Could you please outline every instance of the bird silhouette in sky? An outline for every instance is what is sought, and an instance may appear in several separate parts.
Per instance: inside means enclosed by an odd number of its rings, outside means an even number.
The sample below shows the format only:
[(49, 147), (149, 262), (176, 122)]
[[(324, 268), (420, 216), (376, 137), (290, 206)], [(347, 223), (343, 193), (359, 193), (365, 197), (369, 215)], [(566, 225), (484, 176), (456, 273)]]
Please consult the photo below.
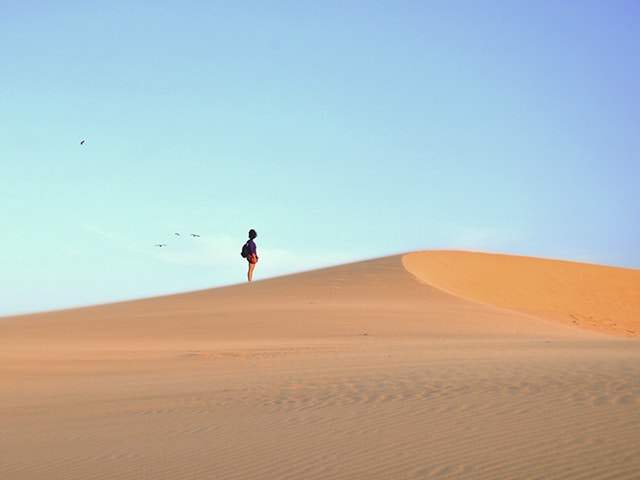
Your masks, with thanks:
[(159, 247), (164, 247), (168, 245), (166, 244), (157, 244), (154, 246)]
[(85, 141), (86, 140), (82, 140), (80, 143), (80, 145), (84, 145)]
[(173, 235), (180, 236), (181, 236), (180, 233), (177, 232)]
[(200, 237), (200, 235), (192, 233), (191, 236), (195, 238), (198, 237)]

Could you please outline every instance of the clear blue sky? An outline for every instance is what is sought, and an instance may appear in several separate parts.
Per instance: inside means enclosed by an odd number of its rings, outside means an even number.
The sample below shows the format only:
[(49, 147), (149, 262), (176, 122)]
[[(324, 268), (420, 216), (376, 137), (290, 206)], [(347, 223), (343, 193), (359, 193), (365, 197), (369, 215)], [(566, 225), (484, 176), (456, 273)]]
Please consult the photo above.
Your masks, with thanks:
[(640, 3), (634, 0), (568, 1), (203, 1), (8, 1), (2, 2), (0, 20), (0, 155), (3, 161), (0, 182), (0, 315), (106, 302), (244, 282), (247, 266), (238, 253), (249, 228), (257, 229), (260, 258), (254, 279), (385, 255), (423, 249), (461, 249), (550, 257), (640, 269)]

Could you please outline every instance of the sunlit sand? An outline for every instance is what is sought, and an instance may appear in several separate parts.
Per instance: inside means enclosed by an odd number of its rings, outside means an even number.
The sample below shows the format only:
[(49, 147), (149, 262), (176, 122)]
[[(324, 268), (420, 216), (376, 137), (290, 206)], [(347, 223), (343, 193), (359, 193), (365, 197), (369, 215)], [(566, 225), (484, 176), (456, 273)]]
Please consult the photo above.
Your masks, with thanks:
[(129, 302), (0, 319), (0, 479), (532, 479), (637, 478), (640, 461), (640, 271), (532, 258), (463, 252), (434, 251), (399, 255), (235, 286)]

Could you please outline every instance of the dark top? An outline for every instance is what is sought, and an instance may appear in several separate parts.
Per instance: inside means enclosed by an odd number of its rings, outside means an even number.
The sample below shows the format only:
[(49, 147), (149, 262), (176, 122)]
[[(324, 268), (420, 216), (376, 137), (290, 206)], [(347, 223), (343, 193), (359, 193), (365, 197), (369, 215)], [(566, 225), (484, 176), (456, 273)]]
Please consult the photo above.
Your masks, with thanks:
[(251, 239), (249, 239), (248, 242), (249, 254), (252, 254), (257, 255), (257, 248), (255, 242)]

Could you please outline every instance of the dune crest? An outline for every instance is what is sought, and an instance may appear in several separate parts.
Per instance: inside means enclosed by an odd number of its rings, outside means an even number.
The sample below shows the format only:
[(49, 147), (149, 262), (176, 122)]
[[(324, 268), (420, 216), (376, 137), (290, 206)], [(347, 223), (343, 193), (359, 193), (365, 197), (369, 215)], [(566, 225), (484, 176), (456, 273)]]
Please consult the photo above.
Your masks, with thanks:
[(590, 330), (619, 336), (638, 337), (640, 333), (640, 270), (629, 269), (540, 258), (458, 251), (426, 251), (407, 254), (402, 258), (405, 268), (422, 282), (438, 288), (446, 292), (478, 302), (537, 316)]

